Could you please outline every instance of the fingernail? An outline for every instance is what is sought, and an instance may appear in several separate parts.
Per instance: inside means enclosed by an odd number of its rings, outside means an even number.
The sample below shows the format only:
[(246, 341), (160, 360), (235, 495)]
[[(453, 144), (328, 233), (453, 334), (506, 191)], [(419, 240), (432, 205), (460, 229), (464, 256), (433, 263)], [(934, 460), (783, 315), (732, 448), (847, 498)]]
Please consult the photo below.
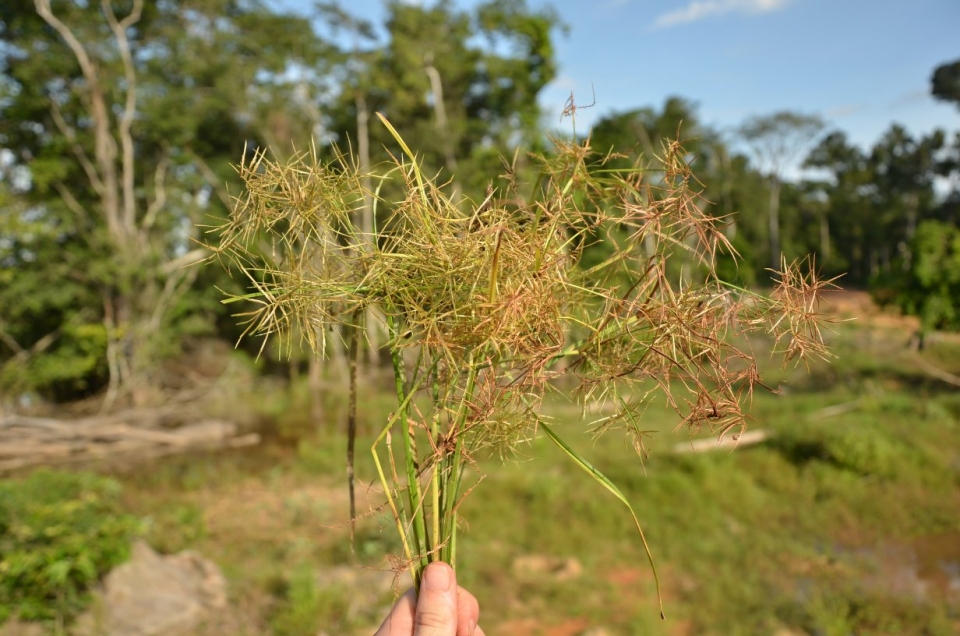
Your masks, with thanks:
[(449, 565), (437, 562), (429, 565), (425, 570), (423, 582), (427, 589), (441, 591), (449, 591), (452, 581), (452, 570)]

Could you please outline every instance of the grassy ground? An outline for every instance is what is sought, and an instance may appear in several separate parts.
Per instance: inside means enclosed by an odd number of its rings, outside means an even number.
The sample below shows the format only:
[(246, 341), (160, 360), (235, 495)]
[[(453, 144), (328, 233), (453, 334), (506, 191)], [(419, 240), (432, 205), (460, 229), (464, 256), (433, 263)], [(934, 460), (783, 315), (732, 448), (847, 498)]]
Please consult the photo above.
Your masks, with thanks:
[[(463, 506), (459, 580), (479, 598), (488, 635), (820, 634), (960, 634), (960, 390), (918, 368), (902, 324), (842, 324), (832, 344), (840, 360), (805, 370), (771, 371), (772, 381), (784, 388), (779, 395), (757, 394), (752, 410), (752, 428), (770, 432), (766, 442), (732, 451), (677, 453), (674, 448), (692, 439), (687, 430), (675, 431), (676, 416), (653, 407), (648, 411), (651, 455), (643, 464), (614, 432), (594, 443), (577, 428), (573, 412), (558, 405), (553, 409), (568, 440), (610, 477), (635, 505), (660, 568), (667, 621), (659, 620), (652, 577), (628, 516), (618, 503), (542, 438), (524, 447), (501, 466), (495, 457), (479, 464), (486, 476)], [(357, 528), (356, 554), (350, 553), (342, 436), (332, 431), (303, 435), (306, 410), (296, 397), (259, 409), (274, 413), (286, 438), (244, 452), (168, 460), (124, 475), (126, 507), (149, 521), (148, 540), (162, 551), (195, 548), (222, 566), (231, 584), (231, 612), (203, 629), (205, 634), (369, 635), (394, 598), (391, 556), (399, 551), (389, 518), (379, 510), (376, 488), (361, 487), (360, 508), (367, 511)], [(940, 338), (923, 351), (925, 361), (960, 375), (960, 340)], [(391, 408), (386, 396), (361, 401), (361, 415), (368, 432), (357, 448), (369, 448), (369, 432)], [(360, 451), (358, 470), (365, 485), (376, 481), (367, 453)], [(335, 421), (343, 405), (333, 396), (329, 411)], [(407, 588), (406, 576), (395, 584)]]

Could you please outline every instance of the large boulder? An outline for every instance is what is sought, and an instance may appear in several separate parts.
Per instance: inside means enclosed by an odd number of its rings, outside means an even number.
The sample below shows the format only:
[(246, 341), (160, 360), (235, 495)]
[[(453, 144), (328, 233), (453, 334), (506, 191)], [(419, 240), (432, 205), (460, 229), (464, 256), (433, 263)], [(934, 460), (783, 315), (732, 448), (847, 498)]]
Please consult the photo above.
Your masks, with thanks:
[(74, 633), (83, 636), (177, 636), (187, 633), (213, 612), (225, 607), (227, 603), (225, 579), (216, 565), (190, 550), (173, 555), (160, 555), (141, 540), (133, 545), (131, 559), (108, 574), (94, 610), (83, 616), (78, 622)]

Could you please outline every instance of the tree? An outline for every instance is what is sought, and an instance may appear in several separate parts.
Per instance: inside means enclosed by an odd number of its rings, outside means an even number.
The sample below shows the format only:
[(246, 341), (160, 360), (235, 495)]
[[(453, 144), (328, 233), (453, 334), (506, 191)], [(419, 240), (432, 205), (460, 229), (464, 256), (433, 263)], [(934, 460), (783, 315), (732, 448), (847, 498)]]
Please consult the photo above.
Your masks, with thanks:
[(954, 103), (956, 106), (960, 107), (960, 60), (940, 65), (935, 69), (931, 79), (931, 91), (934, 97), (940, 100)]
[[(114, 2), (102, 0), (94, 6), (55, 0), (13, 0), (0, 7), (4, 99), (0, 104), (0, 139), (29, 177), (29, 186), (19, 193), (29, 217), (45, 229), (2, 265), (16, 272), (17, 290), (5, 289), (0, 319), (15, 318), (22, 332), (21, 348), (29, 348), (47, 333), (57, 333), (62, 347), (69, 346), (70, 325), (78, 324), (89, 337), (84, 356), (96, 369), (79, 375), (91, 390), (108, 381), (107, 403), (120, 394), (140, 394), (153, 383), (158, 357), (176, 347), (175, 322), (183, 328), (198, 311), (183, 307), (199, 271), (188, 267), (206, 254), (193, 243), (198, 220), (230, 203), (223, 184), (248, 139), (255, 144), (272, 133), (270, 114), (278, 112), (279, 95), (292, 92), (284, 74), (294, 65), (313, 68), (323, 54), (307, 20), (272, 14), (261, 1), (191, 0), (175, 3)], [(11, 302), (13, 292), (37, 300), (34, 306), (23, 307)], [(48, 323), (39, 331), (30, 326), (33, 321)]]
[(775, 269), (780, 266), (781, 250), (779, 209), (782, 183), (785, 172), (822, 129), (824, 125), (819, 117), (784, 111), (770, 115), (754, 117), (743, 124), (740, 129), (740, 134), (750, 146), (762, 172), (766, 173), (769, 183), (768, 226), (770, 267)]
[[(621, 170), (625, 173), (642, 169), (644, 183), (654, 187), (640, 194), (644, 197), (655, 192), (654, 188), (661, 186), (666, 174), (664, 159), (668, 152), (669, 145), (676, 142), (679, 138), (685, 142), (686, 154), (684, 158), (694, 164), (698, 173), (702, 162), (698, 152), (701, 147), (699, 136), (701, 132), (693, 103), (681, 97), (671, 96), (664, 101), (662, 109), (646, 107), (608, 115), (601, 118), (595, 123), (585, 141), (596, 154), (592, 161), (592, 167), (604, 171)], [(610, 241), (597, 241), (591, 250), (595, 259), (609, 253), (613, 246)], [(685, 268), (689, 273), (692, 269), (682, 257), (682, 250), (678, 250), (682, 258), (674, 258), (678, 271)], [(654, 253), (653, 236), (647, 236), (645, 246), (648, 254)], [(617, 228), (610, 228), (609, 232), (617, 233)], [(700, 205), (706, 204), (704, 200), (699, 200)]]
[[(603, 168), (629, 169), (640, 162), (650, 183), (655, 184), (663, 176), (659, 159), (664, 155), (664, 144), (680, 138), (689, 152), (686, 158), (692, 167), (703, 190), (703, 198), (698, 202), (701, 207), (711, 203), (716, 207), (712, 213), (724, 226), (724, 233), (739, 255), (736, 259), (730, 254), (716, 254), (718, 274), (725, 280), (748, 284), (756, 281), (757, 265), (754, 244), (766, 237), (757, 223), (758, 214), (764, 212), (756, 194), (764, 185), (744, 155), (733, 152), (721, 134), (700, 124), (694, 103), (682, 97), (672, 96), (666, 99), (660, 108), (647, 107), (608, 115), (599, 119), (590, 131), (589, 140), (591, 148), (601, 155), (615, 153), (603, 162)], [(599, 243), (595, 250), (603, 251), (607, 247)], [(684, 269), (691, 272), (690, 264), (684, 263)]]
[(873, 193), (876, 200), (880, 225), (885, 229), (886, 235), (878, 243), (879, 248), (874, 255), (881, 260), (870, 268), (875, 275), (880, 268), (889, 271), (891, 261), (898, 253), (904, 260), (903, 268), (909, 268), (912, 251), (910, 245), (922, 217), (929, 215), (935, 203), (934, 183), (938, 172), (938, 156), (945, 145), (945, 134), (938, 130), (916, 140), (904, 127), (894, 124), (873, 147), (870, 157), (871, 170), (875, 187)]
[[(384, 113), (410, 145), (417, 147), (427, 172), (443, 171), (446, 180), (466, 193), (482, 197), (487, 184), (480, 176), (500, 167), (500, 157), (522, 141), (534, 142), (527, 145), (532, 151), (542, 147), (538, 94), (557, 75), (551, 34), (560, 26), (557, 16), (550, 10), (531, 11), (524, 0), (493, 0), (481, 4), (469, 12), (456, 9), (449, 0), (443, 0), (427, 6), (395, 1), (389, 2), (385, 24), (386, 42), (367, 45), (351, 57), (350, 68), (355, 81), (344, 83), (336, 103), (330, 109), (330, 128), (341, 145), (348, 139), (358, 139), (363, 110)], [(394, 147), (392, 138), (382, 126), (369, 127), (371, 162), (374, 166), (390, 158), (385, 149)]]
[(861, 149), (850, 143), (845, 133), (834, 131), (826, 135), (809, 153), (803, 164), (804, 168), (814, 168), (827, 173), (826, 180), (810, 184), (810, 190), (821, 192), (825, 198), (824, 207), (819, 218), (820, 250), (821, 264), (833, 275), (847, 274), (852, 282), (862, 284), (866, 282), (867, 268), (865, 264), (876, 240), (875, 223), (871, 223), (873, 208), (868, 197), (870, 189), (874, 188), (872, 170), (867, 156)]
[(923, 333), (932, 329), (960, 330), (960, 229), (954, 225), (928, 219), (920, 224), (912, 242), (915, 257), (906, 271), (898, 275), (899, 280), (896, 286), (896, 302), (904, 313), (919, 316), (921, 321), (920, 345), (923, 345)]
[(666, 99), (661, 110), (648, 107), (607, 115), (597, 121), (590, 132), (590, 143), (596, 152), (605, 153), (612, 151), (624, 156), (612, 163), (619, 165), (632, 165), (638, 155), (643, 154), (647, 165), (656, 165), (657, 157), (663, 154), (663, 143), (675, 140), (679, 137), (684, 140), (686, 149), (695, 156), (701, 148), (700, 140), (701, 130), (696, 113), (696, 106), (690, 101), (678, 96), (671, 96)]

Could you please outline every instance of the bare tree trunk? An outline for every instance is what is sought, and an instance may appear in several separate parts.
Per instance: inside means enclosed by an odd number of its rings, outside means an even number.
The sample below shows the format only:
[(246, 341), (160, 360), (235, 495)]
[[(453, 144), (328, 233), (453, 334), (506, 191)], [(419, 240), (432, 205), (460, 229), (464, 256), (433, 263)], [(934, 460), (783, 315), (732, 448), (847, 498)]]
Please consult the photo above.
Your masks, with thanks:
[(462, 193), (457, 177), (458, 165), (454, 151), (445, 109), (441, 77), (434, 65), (432, 53), (428, 53), (425, 59), (425, 70), (430, 80), (438, 131), (441, 137), (445, 158), (446, 167), (453, 181), (453, 188), (452, 199), (455, 204), (459, 203)]
[(735, 217), (730, 216), (728, 220), (724, 230), (725, 235), (728, 240), (732, 241), (736, 238), (738, 230), (737, 223)]
[(323, 394), (323, 373), (324, 361), (318, 354), (314, 353), (309, 357), (308, 376), (308, 388), (310, 395), (310, 416), (314, 426), (319, 431), (324, 415)]
[(732, 202), (732, 180), (730, 177), (730, 159), (726, 149), (721, 149), (719, 153), (719, 157), (722, 173), (721, 190), (722, 214), (727, 224), (725, 228), (725, 235), (731, 242), (736, 238), (738, 229)]
[(349, 494), (351, 551), (355, 556), (356, 552), (355, 538), (356, 520), (355, 475), (354, 465), (355, 443), (357, 428), (357, 396), (358, 390), (357, 377), (358, 355), (359, 342), (362, 330), (359, 323), (361, 319), (361, 311), (359, 307), (353, 314), (352, 325), (350, 325), (350, 338), (348, 346), (349, 370), (349, 394), (346, 421), (347, 434), (346, 465)]
[[(50, 0), (33, 0), (37, 13), (64, 41), (78, 65), (85, 81), (82, 89), (93, 136), (92, 155), (88, 155), (73, 124), (65, 119), (54, 101), (50, 105), (53, 122), (70, 144), (70, 149), (82, 168), (100, 205), (85, 210), (64, 182), (54, 184), (67, 206), (83, 221), (96, 214), (101, 215), (110, 243), (118, 279), (103, 281), (103, 323), (106, 330), (109, 377), (104, 407), (109, 408), (123, 393), (136, 397), (149, 381), (149, 340), (155, 337), (166, 309), (172, 304), (172, 296), (185, 290), (181, 282), (190, 278), (177, 268), (168, 269), (150, 261), (150, 232), (166, 201), (164, 181), (168, 163), (164, 157), (157, 165), (152, 184), (147, 180), (148, 201), (142, 215), (138, 213), (137, 158), (133, 130), (136, 120), (138, 92), (137, 74), (128, 32), (141, 18), (143, 0), (133, 0), (128, 15), (118, 19), (110, 0), (101, 0), (100, 9), (112, 34), (123, 70), (121, 100), (111, 104), (98, 64), (70, 26), (54, 15)], [(153, 281), (164, 280), (163, 291)]]
[(823, 211), (820, 216), (820, 236), (821, 254), (824, 264), (830, 261), (832, 256), (832, 250), (828, 216), (826, 211)]
[(863, 252), (863, 239), (859, 228), (855, 226), (855, 240), (851, 250), (852, 254), (851, 263), (851, 275), (858, 278), (862, 275), (863, 269), (863, 261), (864, 257)]
[(901, 250), (903, 255), (903, 267), (904, 271), (908, 271), (910, 267), (912, 259), (912, 240), (916, 232), (918, 221), (918, 216), (919, 200), (916, 194), (911, 193), (905, 196), (906, 212), (907, 222), (905, 235), (905, 239), (901, 244), (902, 246)]
[[(356, 94), (358, 150), (364, 200), (361, 212), (361, 222), (360, 226), (364, 237), (363, 249), (369, 254), (375, 250), (373, 197), (372, 192), (373, 187), (370, 173), (371, 167), (369, 145), (369, 112), (366, 101), (361, 91)], [(375, 369), (379, 363), (380, 335), (385, 332), (383, 325), (372, 308), (368, 308), (365, 315), (366, 333), (368, 344), (366, 349), (368, 358), (367, 362), (370, 369)]]
[(906, 238), (908, 242), (912, 239), (916, 232), (918, 221), (918, 213), (919, 203), (918, 196), (912, 193), (905, 196), (907, 225), (906, 228)]
[(119, 340), (117, 336), (116, 321), (114, 314), (113, 304), (108, 293), (104, 293), (104, 326), (106, 334), (106, 351), (108, 366), (108, 389), (100, 409), (104, 411), (111, 409), (119, 395), (122, 382), (120, 359), (120, 351)]
[(779, 213), (781, 184), (778, 175), (772, 175), (770, 179), (770, 191), (769, 208), (768, 227), (769, 231), (770, 267), (775, 270), (779, 269), (781, 265), (781, 257), (780, 228)]

